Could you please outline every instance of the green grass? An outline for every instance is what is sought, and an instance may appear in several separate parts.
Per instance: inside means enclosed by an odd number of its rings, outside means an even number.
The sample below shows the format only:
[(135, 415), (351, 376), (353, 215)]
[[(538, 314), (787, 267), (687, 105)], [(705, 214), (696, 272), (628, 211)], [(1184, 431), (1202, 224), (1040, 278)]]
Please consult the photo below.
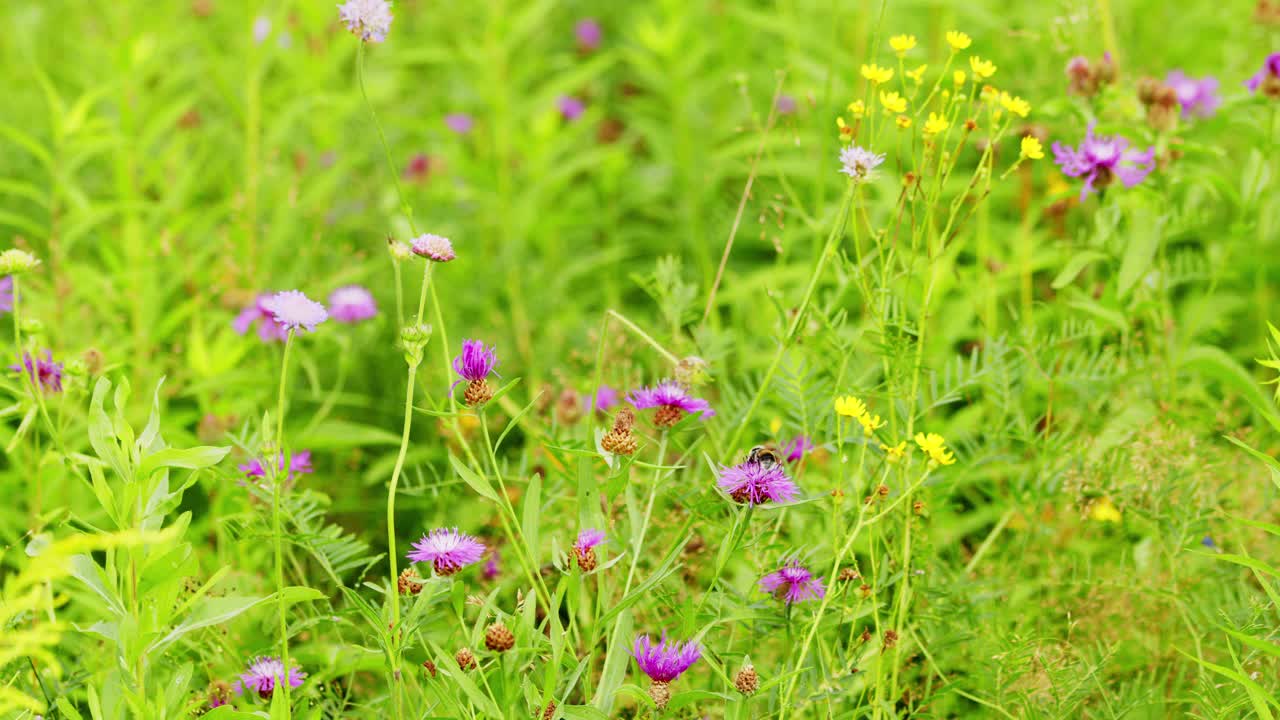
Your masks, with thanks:
[[(19, 306), (2, 320), (7, 356), (49, 349), (64, 366), (63, 389), (45, 392), (16, 371), (0, 377), (0, 716), (26, 718), (532, 718), (554, 701), (558, 718), (1274, 718), (1280, 711), (1280, 412), (1272, 387), (1279, 361), (1280, 215), (1280, 102), (1243, 88), (1280, 38), (1248, 2), (685, 2), (396, 2), (388, 41), (364, 46), (341, 25), (333, 2), (214, 0), (6, 3), (3, 7), (0, 248), (30, 251), (42, 264), (17, 276)], [(351, 283), (371, 288), (381, 312), (359, 325), (328, 321), (281, 344), (234, 332), (232, 319), (260, 293), (298, 288), (316, 301)], [(653, 410), (637, 410), (634, 456), (600, 451), (616, 413), (585, 412), (580, 398), (602, 384), (624, 392), (674, 376), (686, 380), (716, 415), (658, 428)], [(1090, 121), (1159, 158), (1146, 180), (1080, 198), (1080, 181), (1057, 172), (1051, 144), (1078, 145)], [(759, 445), (805, 436), (817, 447), (786, 469), (800, 489), (795, 502), (747, 508), (717, 488), (717, 475)], [(1163, 125), (1138, 99), (1138, 86), (1175, 68), (1220, 79), (1223, 103), (1214, 116)], [(421, 593), (395, 592), (413, 542), (434, 528), (456, 526), (490, 548), (485, 560), (445, 577), (420, 562)], [(630, 654), (636, 635), (665, 633), (701, 645), (702, 658), (672, 684), (666, 709)], [(301, 687), (208, 707), (255, 657), (284, 655), (307, 675)], [(466, 337), (498, 347), (494, 400), (469, 407), (450, 364)], [(759, 579), (795, 558), (825, 582), (825, 596), (787, 605), (759, 589)], [(838, 116), (886, 161), (865, 184), (840, 174)], [(1119, 78), (1091, 98), (1067, 93), (1068, 59), (1114, 57)], [(247, 482), (241, 464), (310, 450), (314, 472)], [(451, 238), (458, 259), (433, 265), (388, 250), (424, 232)], [(968, 56), (999, 67), (987, 83), (1031, 103), (1025, 119), (982, 99)], [(580, 569), (571, 545), (585, 527), (605, 531), (594, 571)], [(834, 401), (856, 396), (884, 423), (869, 434)], [(573, 24), (591, 16), (604, 26), (599, 49), (579, 51)], [(940, 434), (956, 462), (939, 465), (913, 440), (917, 432)], [(909, 129), (881, 110), (880, 89), (908, 97)], [(511, 651), (486, 649), (486, 629), (500, 621), (515, 634)], [(859, 70), (867, 62), (895, 70), (885, 88), (872, 88)], [(1019, 160), (1020, 135), (1042, 136), (1046, 158)], [(567, 121), (556, 108), (566, 94), (586, 102), (583, 117)], [(887, 39), (913, 33), (919, 44), (899, 61)], [(748, 664), (760, 680), (752, 696), (734, 688)], [(445, 126), (450, 112), (475, 118), (467, 135)], [(967, 31), (973, 46), (953, 53), (948, 30)], [(931, 111), (951, 120), (936, 136), (924, 132)], [(419, 153), (429, 158), (425, 177), (404, 172)], [(462, 670), (454, 654), (472, 649), (479, 667)], [(254, 41), (255, 18), (270, 20), (266, 39)], [(919, 87), (906, 73), (928, 63)]]

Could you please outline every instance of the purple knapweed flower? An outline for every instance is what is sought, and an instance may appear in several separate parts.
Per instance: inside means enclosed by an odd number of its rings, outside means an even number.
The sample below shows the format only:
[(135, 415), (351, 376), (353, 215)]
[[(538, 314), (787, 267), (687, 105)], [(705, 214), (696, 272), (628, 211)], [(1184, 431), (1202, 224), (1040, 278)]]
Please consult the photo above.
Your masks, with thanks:
[(567, 95), (561, 95), (557, 101), (557, 108), (564, 119), (568, 121), (576, 121), (585, 111), (585, 103), (580, 99), (576, 97)]
[(344, 4), (338, 6), (341, 20), (347, 25), (348, 30), (362, 39), (362, 41), (380, 43), (385, 40), (392, 22), (391, 3), (386, 0), (349, 0)]
[(360, 285), (349, 285), (337, 289), (329, 296), (330, 312), (336, 322), (349, 323), (355, 323), (370, 319), (377, 315), (377, 305), (370, 291)]
[(8, 366), (10, 370), (21, 374), (25, 372), (33, 384), (48, 392), (62, 392), (63, 363), (55, 362), (50, 350), (46, 350), (44, 358), (28, 353), (24, 353), (17, 364)]
[(487, 346), (480, 340), (467, 339), (463, 341), (461, 353), (454, 358), (452, 365), (455, 372), (460, 376), (462, 381), (474, 382), (484, 380), (495, 370), (497, 363), (496, 348)]
[(411, 245), (413, 253), (436, 262), (449, 262), (457, 257), (450, 240), (442, 236), (431, 234), (425, 234), (411, 240)]
[(459, 532), (457, 528), (445, 529), (441, 528), (432, 531), (413, 544), (413, 550), (406, 556), (410, 562), (430, 562), (437, 574), (443, 576), (453, 575), (466, 566), (477, 562), (484, 556), (485, 546), (475, 538)]
[(0, 277), (0, 313), (7, 313), (12, 312), (14, 299), (13, 284), (13, 280), (12, 276)]
[(795, 463), (802, 459), (805, 455), (815, 447), (811, 439), (804, 435), (800, 435), (784, 445), (782, 449), (786, 456), (787, 461), (791, 463)]
[(856, 145), (849, 145), (841, 150), (839, 159), (842, 165), (840, 172), (847, 175), (857, 182), (866, 182), (874, 178), (874, 170), (884, 161), (885, 156), (860, 147)]
[(1222, 102), (1218, 92), (1219, 84), (1216, 78), (1207, 76), (1199, 79), (1193, 78), (1178, 70), (1172, 70), (1167, 75), (1165, 84), (1174, 91), (1184, 116), (1211, 117)]
[(606, 385), (602, 385), (597, 392), (593, 401), (592, 397), (588, 394), (584, 394), (582, 398), (583, 407), (588, 414), (594, 410), (600, 412), (607, 412), (618, 404), (619, 400), (619, 393), (613, 388)]
[(1129, 141), (1121, 136), (1098, 136), (1094, 134), (1095, 122), (1088, 125), (1086, 137), (1077, 149), (1055, 142), (1053, 146), (1055, 161), (1066, 176), (1086, 178), (1080, 194), (1081, 202), (1092, 192), (1106, 187), (1117, 177), (1128, 188), (1141, 182), (1155, 168), (1154, 147), (1142, 152), (1129, 148)]
[(579, 48), (584, 51), (591, 51), (598, 48), (602, 40), (602, 30), (600, 24), (594, 19), (588, 17), (577, 22), (574, 29), (575, 37)]
[(793, 96), (786, 94), (779, 94), (775, 100), (774, 107), (778, 114), (783, 115), (792, 115), (797, 111), (798, 105), (796, 100)]
[(774, 595), (788, 605), (807, 600), (823, 598), (825, 594), (825, 588), (821, 579), (816, 577), (797, 560), (791, 560), (775, 571), (763, 577), (759, 582), (761, 590)]
[(242, 310), (233, 322), (233, 329), (241, 335), (245, 334), (254, 323), (258, 323), (258, 334), (261, 340), (265, 342), (283, 341), (287, 336), (287, 329), (275, 321), (272, 315), (266, 308), (264, 304), (266, 300), (273, 296), (269, 294), (260, 294), (255, 299), (254, 303)]
[(586, 551), (595, 547), (604, 542), (606, 536), (604, 532), (597, 529), (588, 528), (580, 531), (574, 544), (573, 549), (578, 552)]
[(637, 409), (657, 408), (653, 422), (660, 427), (669, 427), (676, 424), (687, 414), (699, 414), (702, 419), (714, 416), (714, 412), (706, 400), (692, 397), (688, 388), (679, 382), (671, 380), (665, 380), (652, 387), (645, 387), (631, 392), (627, 397), (627, 401)]
[(454, 132), (461, 135), (467, 134), (474, 128), (474, 120), (469, 114), (463, 113), (451, 113), (444, 116), (444, 121), (447, 127)]
[(1269, 54), (1264, 62), (1262, 68), (1244, 84), (1251, 92), (1256, 93), (1261, 89), (1263, 94), (1273, 97), (1280, 97), (1280, 52)]
[(659, 643), (655, 645), (647, 634), (636, 637), (633, 648), (633, 654), (640, 670), (656, 683), (668, 683), (675, 680), (701, 658), (701, 647), (695, 642), (681, 643), (668, 640), (665, 631)]
[(718, 481), (718, 486), (735, 501), (742, 504), (758, 505), (770, 502), (787, 502), (795, 498), (798, 493), (798, 488), (787, 475), (784, 466), (747, 461), (734, 466), (722, 467)]
[(262, 307), (276, 323), (288, 330), (299, 330), (314, 331), (316, 326), (328, 319), (328, 313), (322, 304), (309, 299), (305, 294), (297, 290), (289, 290), (272, 295), (261, 302)]
[(492, 581), (500, 575), (500, 553), (496, 548), (490, 552), (488, 559), (482, 569), (482, 577), (486, 580)]
[[(289, 479), (304, 474), (310, 474), (314, 471), (311, 461), (311, 452), (307, 449), (291, 455), (289, 459), (289, 470), (288, 475)], [(248, 478), (264, 478), (266, 473), (260, 458), (253, 458), (249, 462), (239, 465), (238, 469), (245, 473)], [(280, 471), (284, 470), (285, 459), (283, 453), (278, 453), (277, 458), (277, 466)]]
[(247, 692), (255, 692), (263, 699), (270, 699), (278, 683), (282, 682), (286, 677), (290, 688), (296, 688), (302, 685), (306, 674), (291, 666), (286, 674), (283, 664), (278, 657), (259, 657), (250, 662), (246, 672), (242, 673), (234, 685), (234, 689), (237, 694), (243, 694)]

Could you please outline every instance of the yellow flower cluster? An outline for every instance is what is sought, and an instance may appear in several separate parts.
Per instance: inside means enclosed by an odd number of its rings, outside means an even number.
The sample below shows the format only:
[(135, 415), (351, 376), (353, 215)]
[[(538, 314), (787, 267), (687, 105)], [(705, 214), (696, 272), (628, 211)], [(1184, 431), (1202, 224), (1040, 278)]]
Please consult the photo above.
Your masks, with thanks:
[(917, 445), (930, 456), (932, 462), (944, 466), (951, 465), (956, 461), (955, 457), (945, 446), (945, 441), (943, 437), (935, 433), (917, 433), (914, 438)]
[(864, 402), (855, 397), (849, 396), (835, 398), (835, 408), (837, 413), (843, 416), (857, 419), (861, 425), (866, 436), (871, 437), (876, 430), (884, 426), (885, 422), (880, 416), (870, 413)]
[(882, 68), (875, 64), (865, 65), (861, 65), (861, 75), (870, 81), (874, 84), (881, 84), (886, 83), (893, 78), (894, 70), (887, 68)]
[(889, 41), (891, 48), (901, 57), (908, 51), (914, 48), (917, 43), (916, 37), (913, 35), (904, 34), (891, 37)]
[(924, 131), (925, 135), (935, 135), (940, 133), (947, 129), (950, 125), (950, 121), (945, 117), (941, 116), (934, 112), (930, 112), (928, 119), (924, 126)]

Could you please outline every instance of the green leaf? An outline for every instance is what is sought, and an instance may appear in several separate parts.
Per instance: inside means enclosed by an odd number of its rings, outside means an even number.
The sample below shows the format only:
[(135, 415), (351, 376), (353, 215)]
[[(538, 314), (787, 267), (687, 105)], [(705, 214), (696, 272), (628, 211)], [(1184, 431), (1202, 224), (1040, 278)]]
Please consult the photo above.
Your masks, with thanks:
[(1196, 346), (1182, 353), (1180, 357), (1182, 368), (1194, 371), (1219, 382), (1242, 395), (1256, 411), (1264, 415), (1275, 414), (1276, 408), (1268, 395), (1258, 386), (1253, 377), (1232, 358), (1219, 348), (1210, 346)]
[(542, 473), (533, 473), (523, 500), (522, 527), (523, 536), (530, 553), (534, 558), (534, 565), (538, 564), (536, 558), (539, 546), (540, 520), (542, 516), (541, 505)]
[(1267, 705), (1269, 703), (1280, 707), (1280, 703), (1264, 688), (1244, 674), (1223, 666), (1200, 659), (1178, 649), (1180, 653), (1204, 667), (1232, 680), (1247, 690), (1255, 711), (1262, 718), (1269, 720), (1276, 720)]
[(145, 478), (157, 470), (164, 468), (178, 468), (196, 470), (211, 467), (222, 461), (230, 451), (230, 447), (198, 446), (191, 448), (167, 448), (153, 453), (143, 458), (138, 469), (138, 475)]
[[(630, 655), (624, 647), (612, 647), (606, 659), (592, 703), (595, 708), (607, 714), (611, 712), (618, 690), (622, 682)], [(634, 628), (632, 616), (629, 611), (623, 611), (619, 614), (614, 630), (613, 637), (629, 643)]]
[(187, 617), (166, 635), (155, 642), (148, 648), (148, 652), (158, 652), (194, 630), (220, 624), (234, 618), (264, 601), (264, 597), (214, 597), (204, 599), (195, 605)]
[(1118, 276), (1118, 296), (1123, 299), (1140, 279), (1146, 276), (1157, 253), (1163, 234), (1163, 218), (1158, 218), (1144, 202), (1129, 214), (1127, 224), (1127, 241)]
[(1059, 290), (1072, 282), (1089, 264), (1109, 257), (1106, 253), (1096, 250), (1083, 250), (1072, 256), (1052, 282), (1052, 286), (1055, 290)]
[(451, 454), (449, 458), (454, 470), (470, 487), (483, 497), (495, 502), (499, 501), (497, 494), (486, 477), (477, 474)]
[(123, 603), (116, 595), (114, 589), (109, 587), (104, 573), (100, 566), (88, 555), (74, 555), (69, 560), (70, 574), (81, 581), (91, 590), (107, 603), (109, 609), (118, 616), (122, 616), (126, 613)]
[(609, 720), (609, 716), (594, 707), (578, 705), (561, 707), (559, 711), (565, 720)]
[(83, 720), (83, 716), (79, 712), (64, 696), (59, 696), (55, 703), (60, 713), (72, 720)]

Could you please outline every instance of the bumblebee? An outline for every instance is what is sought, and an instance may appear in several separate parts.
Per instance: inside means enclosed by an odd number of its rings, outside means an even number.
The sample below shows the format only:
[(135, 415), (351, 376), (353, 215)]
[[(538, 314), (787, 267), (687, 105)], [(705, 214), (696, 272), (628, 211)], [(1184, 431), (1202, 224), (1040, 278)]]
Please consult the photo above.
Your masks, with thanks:
[(783, 464), (783, 458), (780, 451), (775, 444), (769, 444), (756, 446), (750, 452), (747, 458), (748, 462), (755, 463), (766, 469)]

